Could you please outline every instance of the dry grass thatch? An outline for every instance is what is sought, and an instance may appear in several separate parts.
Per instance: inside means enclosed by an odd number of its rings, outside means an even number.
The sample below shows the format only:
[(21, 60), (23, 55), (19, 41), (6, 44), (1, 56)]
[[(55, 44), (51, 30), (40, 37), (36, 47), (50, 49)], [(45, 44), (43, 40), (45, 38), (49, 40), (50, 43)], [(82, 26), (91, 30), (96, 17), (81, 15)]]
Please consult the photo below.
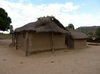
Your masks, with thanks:
[(89, 37), (87, 35), (79, 31), (75, 30), (69, 30), (70, 34), (71, 35), (73, 39), (87, 39)]
[(51, 32), (64, 33), (68, 33), (68, 32), (64, 26), (54, 17), (50, 16), (46, 16), (48, 17), (44, 17), (38, 18), (39, 19), (35, 22), (32, 22), (25, 25), (21, 27), (16, 29), (15, 32), (28, 31), (36, 31), (37, 33), (40, 32)]

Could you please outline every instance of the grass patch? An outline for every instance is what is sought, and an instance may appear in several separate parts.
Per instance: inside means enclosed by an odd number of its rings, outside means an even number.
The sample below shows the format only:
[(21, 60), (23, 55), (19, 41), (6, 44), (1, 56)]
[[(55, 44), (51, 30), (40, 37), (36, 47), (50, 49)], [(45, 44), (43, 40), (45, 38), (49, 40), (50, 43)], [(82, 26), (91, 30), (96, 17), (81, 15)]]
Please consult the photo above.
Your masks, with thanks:
[(12, 35), (10, 34), (6, 34), (0, 33), (0, 39), (11, 39), (12, 37)]

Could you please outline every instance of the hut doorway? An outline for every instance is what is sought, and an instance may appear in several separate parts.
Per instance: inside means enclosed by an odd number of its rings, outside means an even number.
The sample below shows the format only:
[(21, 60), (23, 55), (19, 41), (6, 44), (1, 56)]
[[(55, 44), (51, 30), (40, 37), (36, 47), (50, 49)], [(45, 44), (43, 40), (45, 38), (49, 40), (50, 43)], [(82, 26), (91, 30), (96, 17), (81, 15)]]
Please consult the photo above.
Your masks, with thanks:
[(72, 37), (70, 36), (72, 35), (67, 35), (65, 39), (65, 43), (68, 47), (69, 48), (74, 48), (74, 41)]

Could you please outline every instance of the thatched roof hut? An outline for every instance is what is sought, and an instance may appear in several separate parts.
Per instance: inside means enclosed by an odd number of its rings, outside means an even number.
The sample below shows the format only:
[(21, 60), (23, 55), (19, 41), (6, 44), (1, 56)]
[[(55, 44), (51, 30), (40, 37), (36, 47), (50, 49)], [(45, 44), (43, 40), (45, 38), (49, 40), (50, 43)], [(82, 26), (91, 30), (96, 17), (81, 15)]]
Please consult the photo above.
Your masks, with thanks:
[(29, 52), (41, 51), (46, 50), (50, 50), (54, 51), (54, 49), (60, 49), (68, 47), (65, 45), (65, 34), (68, 34), (68, 31), (66, 29), (55, 17), (51, 16), (46, 16), (48, 17), (44, 17), (38, 18), (39, 19), (35, 22), (32, 22), (25, 25), (19, 28), (15, 29), (16, 39), (16, 49), (19, 48), (21, 48), (25, 50), (26, 51), (26, 55), (28, 55)]
[(69, 48), (83, 48), (87, 46), (87, 40), (88, 36), (85, 34), (79, 31), (71, 29), (68, 29), (69, 33), (70, 34), (66, 36), (66, 43), (68, 44)]

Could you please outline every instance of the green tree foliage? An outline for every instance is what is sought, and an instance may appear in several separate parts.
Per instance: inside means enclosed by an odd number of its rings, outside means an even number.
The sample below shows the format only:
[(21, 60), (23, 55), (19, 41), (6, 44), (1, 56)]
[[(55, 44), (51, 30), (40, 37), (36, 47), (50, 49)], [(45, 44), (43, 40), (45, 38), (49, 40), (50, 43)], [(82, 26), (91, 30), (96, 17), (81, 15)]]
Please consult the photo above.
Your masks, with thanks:
[(74, 29), (74, 25), (71, 23), (69, 24), (68, 25), (69, 30), (70, 29)]
[(99, 27), (96, 31), (96, 35), (98, 39), (99, 38), (100, 40), (100, 28)]
[(93, 32), (89, 32), (88, 35), (88, 36), (92, 37), (90, 36), (93, 36)]
[(9, 28), (11, 22), (11, 18), (9, 17), (7, 12), (2, 8), (0, 8), (0, 30), (5, 31), (7, 31)]

